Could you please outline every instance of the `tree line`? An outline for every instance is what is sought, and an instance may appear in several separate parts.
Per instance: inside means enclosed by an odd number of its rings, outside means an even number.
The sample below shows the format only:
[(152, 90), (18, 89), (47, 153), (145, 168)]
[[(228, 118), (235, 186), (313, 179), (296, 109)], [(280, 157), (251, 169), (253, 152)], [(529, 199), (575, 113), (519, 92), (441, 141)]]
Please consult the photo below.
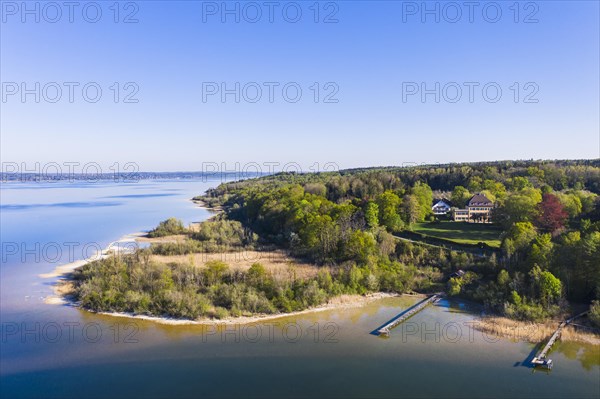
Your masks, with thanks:
[[(164, 221), (150, 234), (154, 236), (185, 234), (184, 242), (159, 244), (122, 260), (104, 260), (83, 268), (77, 279), (77, 295), (83, 306), (96, 310), (116, 310), (194, 318), (200, 315), (215, 317), (253, 313), (290, 312), (323, 303), (333, 296), (345, 293), (433, 291), (446, 290), (448, 294), (470, 298), (480, 302), (489, 309), (513, 318), (537, 320), (568, 310), (568, 301), (589, 302), (600, 298), (600, 205), (597, 194), (600, 188), (600, 166), (597, 160), (540, 162), (524, 161), (395, 168), (360, 169), (337, 172), (301, 174), (287, 173), (222, 184), (198, 198), (207, 204), (225, 210), (221, 216), (203, 223), (193, 232), (175, 220)], [(397, 239), (393, 234), (413, 228), (414, 224), (435, 220), (430, 209), (434, 196), (447, 198), (461, 208), (474, 193), (483, 193), (495, 203), (493, 219), (502, 230), (502, 244), (500, 253), (485, 257), (412, 243)], [(204, 269), (192, 264), (159, 265), (150, 260), (152, 254), (175, 255), (259, 247), (264, 244), (286, 249), (293, 256), (319, 265), (321, 269), (316, 277), (279, 280), (258, 263), (247, 272), (231, 271), (226, 264), (208, 264)], [(466, 271), (465, 275), (449, 278), (445, 277), (458, 270)]]

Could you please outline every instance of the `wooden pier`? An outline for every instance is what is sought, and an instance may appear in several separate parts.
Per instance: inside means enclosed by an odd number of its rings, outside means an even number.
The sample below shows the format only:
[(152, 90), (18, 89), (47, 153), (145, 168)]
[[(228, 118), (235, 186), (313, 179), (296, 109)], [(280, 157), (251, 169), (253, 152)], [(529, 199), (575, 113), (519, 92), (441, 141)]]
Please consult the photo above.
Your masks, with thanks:
[(560, 337), (563, 328), (569, 324), (574, 320), (579, 317), (585, 315), (588, 311), (582, 313), (560, 323), (559, 327), (558, 327), (540, 353), (533, 358), (530, 362), (535, 366), (539, 366), (547, 368), (552, 369), (553, 364), (552, 360), (547, 358), (548, 353), (554, 344)]
[(441, 293), (437, 293), (409, 308), (376, 330), (377, 335), (384, 336), (389, 336), (390, 330), (422, 310), (428, 305), (440, 299), (442, 295)]
[(551, 369), (553, 364), (552, 360), (547, 358), (548, 353), (556, 341), (560, 336), (562, 330), (567, 323), (566, 321), (563, 321), (558, 328), (551, 337), (540, 353), (533, 358), (531, 362), (534, 366), (541, 366), (546, 368)]

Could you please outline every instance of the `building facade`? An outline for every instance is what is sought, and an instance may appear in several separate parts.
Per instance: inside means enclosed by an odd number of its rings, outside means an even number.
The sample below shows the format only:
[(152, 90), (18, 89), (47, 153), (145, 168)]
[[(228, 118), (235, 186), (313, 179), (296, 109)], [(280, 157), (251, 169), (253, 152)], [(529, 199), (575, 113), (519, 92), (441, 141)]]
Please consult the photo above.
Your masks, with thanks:
[(450, 201), (443, 199), (440, 200), (434, 201), (432, 208), (431, 208), (435, 216), (436, 215), (445, 215), (451, 210), (451, 206), (449, 202)]
[(494, 208), (494, 203), (484, 195), (480, 193), (476, 194), (469, 200), (465, 209), (458, 209), (454, 208), (452, 211), (452, 216), (454, 221), (461, 221), (471, 223), (492, 223), (492, 212)]

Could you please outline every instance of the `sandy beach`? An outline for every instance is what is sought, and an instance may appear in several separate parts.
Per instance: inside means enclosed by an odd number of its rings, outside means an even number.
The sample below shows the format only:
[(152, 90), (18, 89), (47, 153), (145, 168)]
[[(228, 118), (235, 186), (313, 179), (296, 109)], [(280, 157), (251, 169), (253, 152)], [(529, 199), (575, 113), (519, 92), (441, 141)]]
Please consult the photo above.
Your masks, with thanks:
[[(343, 295), (333, 298), (326, 304), (296, 312), (233, 317), (218, 319), (205, 318), (196, 320), (190, 320), (115, 312), (98, 312), (105, 315), (146, 320), (167, 325), (222, 324), (246, 324), (328, 310), (359, 307), (379, 299), (401, 296), (397, 294), (381, 293), (374, 293), (363, 296), (359, 295)], [(174, 242), (185, 239), (185, 235), (178, 235), (155, 238), (148, 238), (146, 233), (138, 232), (124, 236), (108, 245), (105, 249), (86, 259), (79, 260), (56, 267), (52, 272), (38, 275), (41, 279), (58, 278), (54, 286), (54, 294), (46, 297), (43, 302), (52, 305), (78, 305), (69, 299), (69, 295), (73, 292), (73, 285), (66, 277), (75, 270), (91, 262), (119, 254), (126, 253), (137, 247), (136, 243), (155, 243)], [(306, 277), (316, 275), (317, 269), (314, 265), (296, 263), (285, 255), (283, 251), (276, 251), (245, 251), (242, 256), (238, 253), (195, 254), (199, 265), (211, 260), (226, 260), (233, 263), (231, 267), (242, 270), (249, 268), (250, 264), (259, 260), (271, 269), (277, 274), (289, 273), (286, 268), (292, 265), (296, 274)], [(152, 260), (159, 262), (165, 262), (182, 261), (190, 256), (161, 256), (153, 255)]]
[(143, 232), (128, 234), (111, 243), (104, 249), (85, 259), (78, 260), (62, 265), (57, 266), (52, 272), (38, 275), (41, 279), (59, 278), (54, 285), (54, 295), (50, 295), (44, 298), (44, 302), (48, 304), (59, 305), (63, 305), (69, 303), (65, 297), (72, 291), (69, 288), (70, 284), (66, 278), (71, 273), (75, 270), (91, 262), (98, 260), (105, 259), (111, 256), (118, 254), (130, 253), (138, 247), (137, 243), (139, 239), (147, 235)]
[(377, 300), (385, 298), (397, 297), (401, 296), (400, 294), (378, 293), (374, 293), (363, 296), (359, 295), (344, 295), (332, 298), (329, 302), (323, 305), (299, 311), (287, 313), (267, 314), (259, 314), (252, 316), (247, 316), (231, 317), (220, 319), (201, 318), (196, 320), (189, 320), (143, 315), (137, 315), (132, 313), (112, 312), (99, 312), (99, 314), (110, 316), (130, 318), (155, 322), (160, 324), (173, 325), (219, 325), (248, 324), (267, 321), (286, 317), (290, 317), (329, 310), (355, 308), (360, 307)]
[[(191, 320), (113, 312), (99, 312), (104, 315), (140, 319), (170, 325), (190, 325), (247, 324), (335, 309), (360, 307), (379, 299), (400, 296), (399, 294), (375, 293), (364, 296), (356, 295), (344, 295), (332, 298), (327, 304), (295, 312), (232, 317), (221, 319), (206, 318)], [(303, 277), (314, 276), (318, 270), (314, 265), (298, 263), (291, 259), (281, 250), (265, 251), (251, 251), (203, 254), (179, 256), (152, 256), (153, 261), (165, 263), (189, 261), (193, 259), (194, 264), (200, 265), (212, 260), (227, 261), (233, 269), (247, 270), (253, 262), (258, 260), (274, 273), (280, 275), (289, 274), (289, 266), (293, 267), (294, 273)], [(78, 260), (55, 268), (52, 272), (39, 275), (40, 278), (58, 278), (54, 288), (54, 294), (46, 297), (43, 302), (52, 305), (78, 305), (68, 299), (73, 290), (73, 285), (66, 277), (75, 270), (93, 261), (103, 259), (118, 254), (130, 252), (142, 243), (152, 244), (156, 243), (175, 242), (186, 239), (186, 235), (176, 235), (157, 238), (148, 238), (147, 233), (138, 232), (126, 235), (111, 243), (103, 250), (84, 260)], [(484, 332), (505, 338), (536, 343), (546, 340), (555, 330), (560, 321), (547, 321), (543, 323), (524, 322), (501, 317), (483, 317), (477, 319), (474, 328)], [(563, 332), (561, 339), (565, 341), (584, 342), (600, 346), (600, 335), (569, 326)]]

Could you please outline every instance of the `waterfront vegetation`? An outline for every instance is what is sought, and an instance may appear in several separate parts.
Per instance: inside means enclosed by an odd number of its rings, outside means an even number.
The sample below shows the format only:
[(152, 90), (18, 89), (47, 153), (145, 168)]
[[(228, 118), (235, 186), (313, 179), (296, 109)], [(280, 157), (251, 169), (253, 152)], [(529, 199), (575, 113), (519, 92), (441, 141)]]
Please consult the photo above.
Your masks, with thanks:
[(96, 311), (131, 312), (136, 314), (166, 316), (193, 319), (200, 317), (224, 318), (234, 316), (293, 312), (323, 304), (330, 298), (344, 294), (362, 294), (378, 291), (401, 292), (408, 290), (429, 290), (432, 286), (432, 280), (437, 280), (440, 276), (436, 269), (429, 268), (404, 267), (398, 263), (392, 263), (375, 271), (369, 271), (358, 267), (340, 268), (333, 271), (324, 268), (318, 272), (314, 278), (297, 278), (291, 269), (288, 277), (275, 276), (260, 263), (254, 263), (247, 271), (233, 270), (223, 261), (208, 261), (201, 267), (191, 264), (163, 264), (150, 261), (149, 250), (140, 250), (137, 254), (109, 258), (88, 264), (77, 270), (74, 276), (77, 296), (83, 307)]
[[(223, 213), (193, 229), (186, 229), (180, 222), (171, 219), (162, 223), (150, 235), (156, 237), (177, 234), (185, 238), (174, 242), (155, 244), (134, 254), (106, 259), (86, 265), (75, 273), (75, 296), (85, 308), (101, 311), (119, 311), (189, 318), (232, 316), (296, 311), (319, 305), (340, 294), (362, 294), (379, 291), (399, 293), (416, 291), (424, 293), (441, 291), (482, 303), (489, 311), (520, 320), (541, 320), (570, 312), (570, 303), (590, 303), (600, 295), (600, 161), (533, 162), (529, 161), (394, 168), (361, 169), (338, 172), (302, 174), (287, 173), (219, 185), (198, 199), (211, 206), (223, 209)], [(296, 276), (291, 265), (287, 276), (275, 275), (258, 261), (246, 270), (231, 269), (226, 263), (212, 261), (199, 266), (193, 262), (160, 264), (151, 259), (157, 255), (175, 255), (263, 248), (274, 247), (286, 250), (293, 258), (312, 263), (317, 270), (312, 276)], [(451, 198), (454, 205), (461, 206), (476, 192), (482, 192), (496, 203), (492, 225), (437, 222), (431, 211), (433, 196)], [(496, 249), (491, 252), (461, 251), (400, 240), (393, 235), (412, 231), (460, 244), (486, 244)], [(597, 320), (599, 304), (590, 312), (590, 320)], [(447, 277), (459, 270), (466, 271), (463, 276)]]
[(175, 218), (170, 218), (166, 220), (159, 223), (159, 225), (148, 233), (148, 237), (153, 238), (163, 237), (171, 235), (181, 234), (185, 232), (186, 230), (181, 221)]

